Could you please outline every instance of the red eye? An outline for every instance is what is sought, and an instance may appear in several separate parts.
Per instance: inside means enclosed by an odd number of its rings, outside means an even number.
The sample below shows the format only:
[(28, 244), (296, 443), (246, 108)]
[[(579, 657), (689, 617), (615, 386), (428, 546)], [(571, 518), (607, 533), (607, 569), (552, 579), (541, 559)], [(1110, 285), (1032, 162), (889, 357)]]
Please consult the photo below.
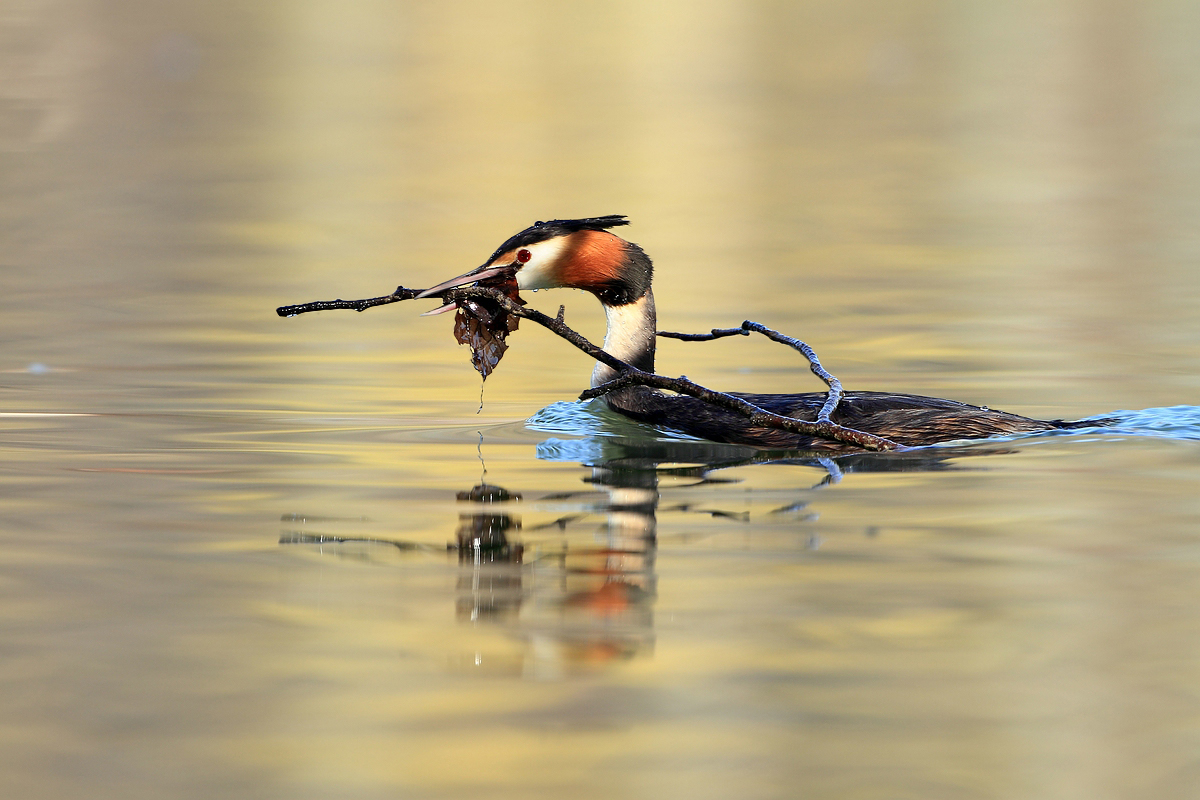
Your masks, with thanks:
[(532, 253), (527, 249), (520, 249), (516, 255), (517, 262), (523, 264), (528, 262), (532, 257)]

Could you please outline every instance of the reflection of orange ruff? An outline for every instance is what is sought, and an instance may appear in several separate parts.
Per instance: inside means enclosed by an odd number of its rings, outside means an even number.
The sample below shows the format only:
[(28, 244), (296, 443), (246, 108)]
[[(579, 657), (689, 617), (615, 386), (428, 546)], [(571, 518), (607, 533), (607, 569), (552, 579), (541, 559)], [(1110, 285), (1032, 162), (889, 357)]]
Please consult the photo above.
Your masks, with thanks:
[(599, 549), (576, 550), (568, 553), (569, 562), (565, 566), (568, 573), (574, 575), (617, 576), (624, 576), (642, 572), (646, 567), (645, 561), (646, 553), (645, 549), (618, 549), (601, 548)]
[(633, 603), (638, 590), (632, 585), (619, 581), (612, 581), (604, 584), (596, 590), (577, 593), (567, 598), (566, 604), (570, 607), (582, 608), (599, 615), (616, 615), (627, 611)]
[(614, 642), (592, 642), (575, 650), (573, 654), (576, 660), (590, 664), (602, 664), (619, 659), (629, 659), (636, 653), (636, 649)]

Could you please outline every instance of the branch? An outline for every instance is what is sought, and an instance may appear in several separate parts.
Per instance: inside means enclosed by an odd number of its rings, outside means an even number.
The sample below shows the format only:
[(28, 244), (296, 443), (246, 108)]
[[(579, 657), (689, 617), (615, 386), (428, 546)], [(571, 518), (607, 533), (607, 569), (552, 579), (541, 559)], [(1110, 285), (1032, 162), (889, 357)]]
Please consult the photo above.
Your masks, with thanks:
[(740, 327), (739, 328), (717, 329), (712, 329), (710, 333), (692, 334), (658, 331), (656, 335), (663, 338), (669, 338), (684, 341), (709, 341), (730, 336), (738, 335), (749, 336), (749, 331)]
[(774, 341), (785, 344), (799, 351), (808, 359), (811, 371), (821, 379), (828, 387), (827, 398), (817, 416), (817, 421), (833, 424), (829, 418), (844, 395), (842, 384), (838, 379), (823, 368), (814, 350), (805, 342), (782, 334), (759, 323), (747, 320), (739, 328), (713, 329), (709, 334), (686, 334), (658, 331), (657, 336), (685, 341), (709, 341), (735, 335), (749, 335), (750, 331), (758, 332)]
[[(812, 370), (830, 386), (830, 393), (815, 423), (771, 413), (736, 396), (714, 391), (694, 383), (685, 377), (671, 378), (643, 371), (613, 356), (564, 324), (561, 309), (558, 320), (515, 302), (499, 289), (478, 286), (449, 289), (439, 296), (445, 303), (454, 303), (476, 299), (486, 299), (502, 308), (511, 315), (529, 320), (546, 328), (591, 357), (619, 372), (617, 379), (582, 392), (579, 399), (592, 399), (629, 386), (641, 385), (688, 395), (746, 417), (752, 424), (856, 445), (869, 450), (892, 450), (901, 447), (896, 442), (834, 423), (828, 417), (842, 396), (841, 384), (822, 368), (816, 355), (808, 345), (750, 321), (735, 329), (715, 329), (709, 334), (682, 334), (658, 333), (662, 336), (692, 341), (707, 340), (733, 335), (747, 335), (752, 330), (798, 349), (808, 357)], [(361, 310), (414, 298), (422, 291), (400, 286), (391, 295), (352, 301), (319, 301), (277, 308), (278, 315), (287, 317), (309, 312), (339, 309)]]
[(275, 310), (280, 317), (290, 317), (309, 312), (343, 309), (353, 310), (361, 312), (369, 308), (415, 298), (422, 290), (408, 289), (400, 285), (392, 294), (383, 296), (358, 300), (347, 301), (339, 299), (331, 301), (316, 301), (302, 304), (280, 307)]
[(629, 386), (643, 385), (689, 395), (705, 402), (744, 415), (753, 425), (784, 430), (799, 434), (854, 444), (869, 450), (882, 451), (898, 449), (900, 445), (893, 441), (832, 422), (827, 419), (811, 422), (772, 413), (736, 396), (714, 391), (693, 383), (685, 377), (675, 379), (631, 368), (613, 380), (583, 392), (579, 399), (592, 399)]
[[(447, 291), (442, 297), (448, 302), (487, 296), (511, 314), (528, 319), (545, 327), (574, 345), (585, 353), (618, 371), (619, 375), (616, 379), (583, 392), (579, 399), (592, 399), (629, 386), (641, 385), (685, 394), (745, 416), (752, 424), (822, 438), (854, 444), (869, 450), (892, 450), (901, 447), (896, 442), (832, 422), (828, 416), (842, 396), (841, 383), (821, 367), (816, 355), (808, 345), (750, 321), (744, 323), (745, 331), (753, 330), (800, 349), (808, 358), (814, 372), (830, 386), (829, 396), (815, 423), (772, 413), (738, 397), (712, 390), (694, 383), (685, 377), (673, 378), (646, 372), (614, 357), (556, 319), (514, 302), (501, 291), (484, 287), (471, 287)], [(714, 330), (712, 337), (738, 334)]]
[(420, 550), (437, 551), (441, 549), (430, 545), (403, 541), (371, 537), (345, 536), (318, 533), (314, 534), (295, 531), (288, 531), (280, 535), (279, 544), (334, 544), (355, 543), (380, 544), (393, 546), (402, 551)]

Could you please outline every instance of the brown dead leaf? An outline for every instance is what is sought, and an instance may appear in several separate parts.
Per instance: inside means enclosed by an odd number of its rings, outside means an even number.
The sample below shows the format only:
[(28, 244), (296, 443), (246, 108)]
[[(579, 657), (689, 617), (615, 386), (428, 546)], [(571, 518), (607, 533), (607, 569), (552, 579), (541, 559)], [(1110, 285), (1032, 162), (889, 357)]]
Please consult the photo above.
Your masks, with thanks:
[[(472, 364), (485, 380), (496, 367), (507, 349), (506, 336), (518, 328), (519, 318), (510, 314), (493, 301), (484, 298), (460, 302), (455, 317), (454, 335), (459, 343), (470, 345)], [(520, 298), (515, 281), (510, 275), (501, 280), (494, 282), (483, 282), (479, 284), (502, 289), (514, 301), (524, 305), (524, 301)]]

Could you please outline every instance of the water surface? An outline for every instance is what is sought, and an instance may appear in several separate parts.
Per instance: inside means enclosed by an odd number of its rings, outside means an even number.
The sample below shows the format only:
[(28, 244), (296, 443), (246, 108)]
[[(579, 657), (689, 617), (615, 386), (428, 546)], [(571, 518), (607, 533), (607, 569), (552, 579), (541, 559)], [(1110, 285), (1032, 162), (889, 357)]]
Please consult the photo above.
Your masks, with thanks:
[[(1200, 778), (1198, 406), (1200, 283), (1197, 14), (1166, 2), (1019, 6), (869, 3), (537, 4), (86, 4), (17, 4), (0, 16), (0, 342), (0, 783), (9, 797), (783, 797), (1058, 798), (1191, 797)], [(278, 319), (276, 305), (426, 286), (479, 264), (502, 239), (540, 218), (629, 213), (628, 235), (654, 256), (661, 328), (694, 331), (755, 319), (808, 341), (848, 387), (933, 394), (1051, 419), (1122, 413), (1116, 429), (827, 462), (681, 440), (573, 403), (592, 366), (552, 335), (524, 325), (484, 394), (445, 317), (421, 319), (419, 303)], [(775, 344), (743, 340), (662, 344), (659, 369), (719, 388), (775, 392), (819, 389), (803, 363)], [(590, 297), (562, 291), (525, 298), (596, 338), (603, 319)]]

